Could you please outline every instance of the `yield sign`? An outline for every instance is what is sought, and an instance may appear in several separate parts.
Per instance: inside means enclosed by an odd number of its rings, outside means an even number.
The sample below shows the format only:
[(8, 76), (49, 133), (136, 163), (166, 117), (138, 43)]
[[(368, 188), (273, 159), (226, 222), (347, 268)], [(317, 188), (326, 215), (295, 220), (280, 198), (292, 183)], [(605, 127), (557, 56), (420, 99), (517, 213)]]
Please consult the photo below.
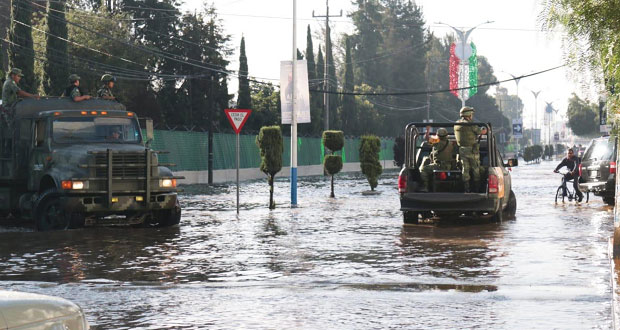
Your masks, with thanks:
[(252, 110), (242, 109), (225, 109), (226, 115), (232, 127), (236, 134), (239, 134), (242, 128), (246, 122)]

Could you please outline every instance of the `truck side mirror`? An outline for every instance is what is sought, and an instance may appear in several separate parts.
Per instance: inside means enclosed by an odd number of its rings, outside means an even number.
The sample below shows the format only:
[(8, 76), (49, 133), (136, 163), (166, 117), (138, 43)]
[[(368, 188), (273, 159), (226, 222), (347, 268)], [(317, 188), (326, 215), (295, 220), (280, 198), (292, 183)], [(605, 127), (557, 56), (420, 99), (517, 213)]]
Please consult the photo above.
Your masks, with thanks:
[(514, 167), (518, 166), (518, 159), (508, 159), (506, 165), (505, 163), (505, 167)]

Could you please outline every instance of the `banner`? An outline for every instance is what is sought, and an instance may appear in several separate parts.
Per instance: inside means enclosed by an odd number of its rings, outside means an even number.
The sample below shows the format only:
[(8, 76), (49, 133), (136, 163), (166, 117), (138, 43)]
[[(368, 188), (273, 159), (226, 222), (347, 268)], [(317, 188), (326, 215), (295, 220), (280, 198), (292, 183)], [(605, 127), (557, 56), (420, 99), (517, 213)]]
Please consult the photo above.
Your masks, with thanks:
[[(307, 60), (296, 60), (296, 67), (295, 92), (295, 103), (297, 118), (297, 123), (310, 123), (310, 104), (308, 80), (307, 65)], [(280, 81), (281, 114), (282, 120), (281, 124), (292, 124), (293, 97), (292, 88), (292, 61), (281, 61)]]

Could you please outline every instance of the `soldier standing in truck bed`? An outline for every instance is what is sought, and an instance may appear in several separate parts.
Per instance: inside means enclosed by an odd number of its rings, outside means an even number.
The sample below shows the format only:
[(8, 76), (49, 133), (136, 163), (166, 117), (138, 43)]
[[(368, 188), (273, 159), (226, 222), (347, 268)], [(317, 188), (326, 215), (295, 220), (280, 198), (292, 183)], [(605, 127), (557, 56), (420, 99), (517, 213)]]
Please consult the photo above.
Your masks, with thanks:
[(112, 88), (113, 88), (116, 81), (116, 78), (110, 74), (105, 74), (101, 77), (101, 81), (103, 84), (101, 87), (97, 92), (97, 96), (104, 99), (109, 100), (118, 100), (114, 96), (112, 92)]
[[(480, 184), (480, 157), (478, 141), (478, 137), (481, 135), (487, 134), (486, 128), (481, 128), (475, 125), (455, 125), (454, 127), (456, 140), (459, 147), (459, 160), (461, 161), (462, 169), (462, 177), (464, 184), (465, 192), (478, 191)], [(473, 122), (473, 115), (475, 110), (471, 107), (466, 106), (461, 108), (460, 113), (461, 118), (456, 123), (469, 123)], [(473, 190), (470, 186), (470, 172), (473, 176)]]
[(72, 99), (73, 101), (78, 102), (91, 99), (91, 95), (85, 95), (82, 90), (80, 86), (80, 77), (76, 74), (71, 74), (69, 77), (69, 81), (70, 85), (65, 89), (64, 95)]
[(430, 191), (429, 182), (434, 170), (443, 170), (447, 171), (452, 170), (453, 165), (452, 162), (452, 156), (454, 148), (453, 144), (448, 138), (448, 131), (444, 128), (438, 128), (437, 133), (438, 141), (430, 141), (433, 145), (431, 153), (432, 163), (422, 167), (420, 174), (426, 191)]
[(11, 106), (17, 101), (19, 97), (26, 98), (39, 98), (39, 95), (33, 94), (28, 93), (24, 91), (18, 86), (19, 82), (23, 78), (22, 70), (18, 68), (14, 68), (10, 70), (9, 75), (7, 79), (3, 85), (2, 92), (2, 105), (6, 110)]

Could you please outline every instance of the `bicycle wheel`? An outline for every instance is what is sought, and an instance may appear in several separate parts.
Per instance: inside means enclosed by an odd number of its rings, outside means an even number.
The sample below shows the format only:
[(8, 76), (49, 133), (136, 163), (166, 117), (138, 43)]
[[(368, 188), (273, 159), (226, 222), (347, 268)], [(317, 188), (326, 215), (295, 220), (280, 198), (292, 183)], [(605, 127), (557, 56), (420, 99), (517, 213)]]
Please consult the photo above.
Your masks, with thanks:
[(555, 198), (555, 203), (557, 204), (559, 199), (562, 203), (564, 202), (564, 198), (563, 193), (562, 186), (559, 186), (556, 193)]

